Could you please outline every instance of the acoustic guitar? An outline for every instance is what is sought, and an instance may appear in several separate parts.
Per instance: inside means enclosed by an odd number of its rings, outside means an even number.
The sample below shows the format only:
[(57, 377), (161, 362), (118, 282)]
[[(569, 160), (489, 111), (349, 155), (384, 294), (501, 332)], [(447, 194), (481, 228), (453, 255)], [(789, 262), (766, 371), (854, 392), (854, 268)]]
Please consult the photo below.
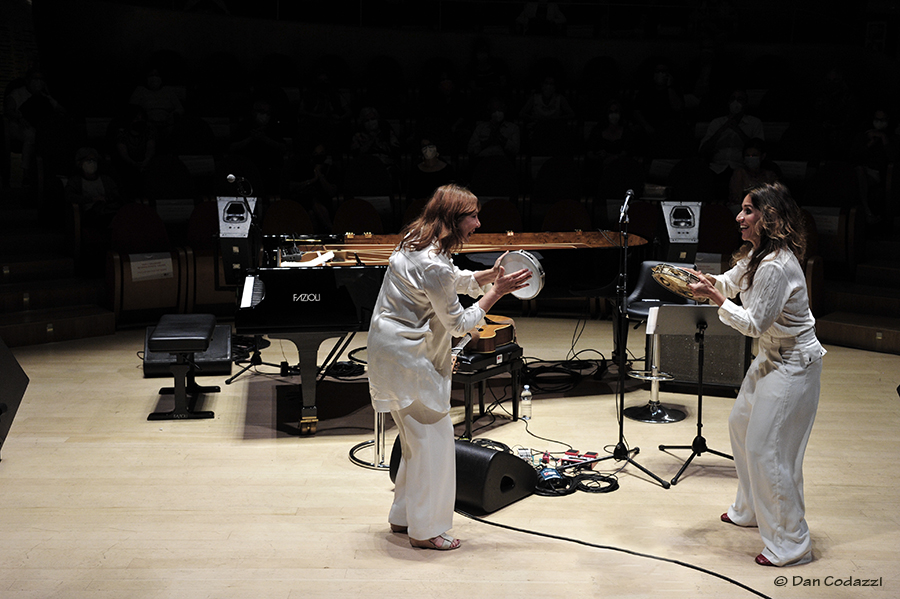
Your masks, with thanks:
[[(468, 342), (465, 346), (466, 353), (492, 353), (502, 346), (515, 341), (515, 324), (513, 319), (505, 316), (493, 315), (488, 314), (484, 317), (485, 324), (477, 328), (478, 335), (478, 339)], [(453, 344), (457, 344), (459, 340), (455, 339)]]

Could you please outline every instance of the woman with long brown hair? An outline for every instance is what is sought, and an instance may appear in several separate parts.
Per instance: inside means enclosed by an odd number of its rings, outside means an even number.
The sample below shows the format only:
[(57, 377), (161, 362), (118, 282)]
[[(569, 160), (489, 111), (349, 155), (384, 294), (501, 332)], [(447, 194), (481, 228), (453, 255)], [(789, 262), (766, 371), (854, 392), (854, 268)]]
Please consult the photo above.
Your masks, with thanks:
[[(736, 255), (736, 265), (720, 276), (700, 275), (700, 282), (690, 285), (695, 295), (717, 303), (720, 320), (744, 334), (759, 339), (758, 352), (745, 377), (728, 421), (738, 481), (736, 500), (720, 518), (723, 522), (746, 527), (758, 526), (765, 548), (755, 559), (759, 565), (784, 566), (806, 563), (812, 560), (810, 533), (805, 517), (802, 462), (817, 409), (824, 349), (815, 336), (815, 320), (810, 310), (805, 278), (801, 265), (805, 250), (805, 233), (801, 212), (785, 186), (777, 182), (752, 188), (743, 199), (740, 213), (736, 217), (745, 244)], [(727, 299), (740, 295), (741, 306)]]
[[(530, 274), (527, 268), (507, 275), (498, 259), (492, 268), (476, 272), (458, 269), (451, 260), (452, 253), (459, 250), (478, 226), (479, 201), (469, 190), (456, 185), (446, 185), (437, 189), (420, 216), (401, 231), (401, 242), (392, 254), (371, 322), (367, 340), (370, 393), (376, 411), (390, 412), (399, 432), (402, 455), (395, 482), (394, 500), (388, 517), (392, 532), (408, 533), (411, 546), (442, 550), (456, 549), (461, 544), (446, 532), (451, 528), (455, 499), (455, 448), (452, 422), (449, 416), (452, 372), (451, 359), (451, 336), (461, 337), (478, 326), (485, 314), (502, 296), (525, 286)], [(461, 292), (481, 299), (464, 309), (458, 296)]]

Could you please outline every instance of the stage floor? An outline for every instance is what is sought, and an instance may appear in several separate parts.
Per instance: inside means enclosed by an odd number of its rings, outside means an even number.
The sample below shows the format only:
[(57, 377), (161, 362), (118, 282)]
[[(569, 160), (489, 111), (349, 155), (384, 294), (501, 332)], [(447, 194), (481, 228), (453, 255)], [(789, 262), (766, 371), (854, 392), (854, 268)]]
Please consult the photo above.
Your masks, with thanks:
[[(569, 597), (802, 598), (896, 597), (900, 591), (900, 513), (898, 453), (900, 357), (827, 345), (820, 405), (805, 461), (807, 515), (813, 538), (815, 562), (785, 569), (759, 567), (753, 560), (763, 547), (756, 529), (741, 529), (718, 521), (735, 493), (736, 477), (731, 461), (708, 453), (694, 460), (677, 485), (667, 490), (634, 466), (607, 459), (597, 470), (617, 474), (619, 489), (608, 493), (577, 492), (563, 497), (530, 496), (478, 520), (456, 514), (452, 533), (463, 541), (462, 549), (448, 553), (411, 549), (405, 536), (390, 533), (386, 520), (393, 489), (387, 472), (365, 469), (349, 461), (350, 448), (373, 437), (365, 378), (320, 383), (320, 419), (315, 437), (294, 436), (296, 404), (285, 398), (286, 380), (268, 366), (224, 386), (225, 376), (199, 378), (200, 385), (221, 384), (222, 392), (203, 397), (203, 407), (216, 413), (212, 420), (149, 422), (146, 415), (168, 405), (158, 392), (170, 379), (142, 376), (143, 330), (129, 330), (107, 337), (12, 349), (31, 381), (0, 455), (0, 591), (3, 599), (312, 598), (426, 597), (465, 594), (472, 597)], [(611, 451), (618, 439), (614, 376), (587, 377), (571, 386), (557, 376), (552, 392), (536, 392), (530, 425), (504, 418), (506, 402), (475, 424), (476, 436), (540, 451)], [(516, 317), (519, 343), (530, 360), (594, 359), (612, 352), (610, 321)], [(689, 444), (696, 434), (696, 395), (663, 392), (662, 403), (688, 412), (682, 423), (653, 424), (624, 420), (624, 434), (640, 465), (668, 481), (689, 455), (684, 450), (660, 451), (657, 446)], [(726, 422), (734, 397), (704, 396), (703, 433), (710, 448), (730, 453)], [(261, 354), (266, 363), (297, 362), (292, 343), (276, 341)], [(645, 405), (650, 391), (629, 383), (625, 407)], [(643, 355), (643, 331), (630, 331), (629, 348)], [(350, 348), (365, 346), (365, 334), (357, 336)], [(846, 588), (873, 579), (878, 587)], [(390, 425), (386, 437), (388, 449), (397, 433)], [(504, 393), (503, 384), (490, 387), (489, 395)]]

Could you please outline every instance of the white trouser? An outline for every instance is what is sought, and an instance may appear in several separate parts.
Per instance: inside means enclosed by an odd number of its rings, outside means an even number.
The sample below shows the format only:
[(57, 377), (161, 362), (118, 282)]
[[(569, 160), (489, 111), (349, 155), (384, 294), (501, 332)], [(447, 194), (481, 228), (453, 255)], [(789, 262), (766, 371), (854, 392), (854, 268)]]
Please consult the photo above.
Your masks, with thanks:
[(779, 339), (763, 336), (760, 340), (758, 353), (746, 376), (729, 419), (729, 428), (735, 465), (738, 476), (738, 487), (735, 502), (728, 510), (728, 516), (736, 524), (743, 526), (757, 525), (765, 547), (762, 553), (771, 563), (779, 566), (809, 562), (812, 558), (810, 536), (805, 517), (802, 464), (818, 403), (822, 362), (815, 351), (820, 347), (813, 335), (812, 340)]
[(453, 425), (449, 413), (434, 411), (415, 402), (411, 406), (391, 412), (398, 429), (402, 451), (402, 455), (395, 481), (394, 501), (389, 514), (389, 523), (400, 526), (408, 526), (409, 537), (418, 540), (426, 540), (446, 532), (451, 528), (456, 494), (456, 461)]

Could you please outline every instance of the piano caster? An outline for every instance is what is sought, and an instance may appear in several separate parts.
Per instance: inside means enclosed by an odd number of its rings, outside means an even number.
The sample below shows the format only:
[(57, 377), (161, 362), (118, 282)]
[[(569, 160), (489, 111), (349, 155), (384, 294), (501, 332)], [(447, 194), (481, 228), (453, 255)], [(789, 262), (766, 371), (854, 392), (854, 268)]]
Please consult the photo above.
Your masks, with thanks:
[(318, 419), (315, 417), (303, 417), (299, 423), (300, 433), (302, 435), (315, 435), (316, 433)]

